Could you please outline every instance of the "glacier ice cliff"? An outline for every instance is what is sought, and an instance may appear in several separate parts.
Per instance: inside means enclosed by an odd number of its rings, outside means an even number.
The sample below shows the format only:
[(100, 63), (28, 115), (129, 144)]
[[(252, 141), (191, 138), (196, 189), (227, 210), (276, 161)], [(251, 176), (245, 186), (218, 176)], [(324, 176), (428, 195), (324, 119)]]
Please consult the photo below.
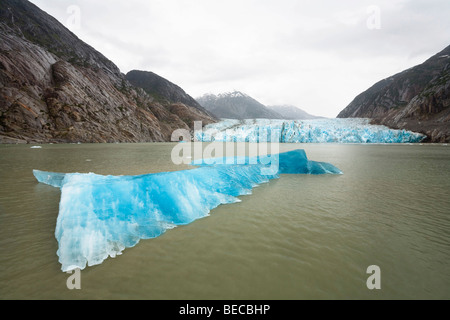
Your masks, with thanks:
[(209, 142), (213, 141), (236, 142), (270, 142), (293, 143), (414, 143), (422, 141), (426, 136), (421, 134), (405, 130), (396, 130), (380, 125), (371, 125), (368, 119), (353, 119), (330, 119), (296, 120), (252, 119), (243, 120), (225, 119), (217, 123), (207, 125), (201, 130), (197, 130), (194, 134), (197, 141)]
[[(244, 158), (230, 164), (229, 159), (216, 159), (212, 161), (197, 161), (192, 163), (195, 167), (187, 170), (131, 176), (108, 176), (91, 173), (57, 173), (33, 170), (34, 175), (38, 181), (61, 189), (61, 196), (55, 234), (58, 244), (57, 255), (64, 271), (100, 264), (107, 258), (121, 254), (125, 248), (134, 246), (142, 239), (153, 238), (176, 226), (190, 223), (195, 220), (209, 215), (210, 210), (222, 204), (232, 203), (240, 201), (238, 196), (250, 194), (253, 187), (276, 178), (285, 173), (304, 174), (342, 174), (340, 170), (329, 163), (310, 161), (302, 149), (269, 156)], [(275, 163), (278, 170), (264, 173), (264, 169), (271, 167)]]

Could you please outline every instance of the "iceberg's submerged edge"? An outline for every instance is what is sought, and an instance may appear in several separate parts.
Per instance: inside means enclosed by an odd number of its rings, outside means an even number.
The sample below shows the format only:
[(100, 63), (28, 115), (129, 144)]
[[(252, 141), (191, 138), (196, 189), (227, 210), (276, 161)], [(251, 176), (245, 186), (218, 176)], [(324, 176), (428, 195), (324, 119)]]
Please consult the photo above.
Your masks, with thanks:
[(107, 176), (90, 173), (57, 173), (33, 170), (34, 175), (38, 181), (61, 189), (61, 197), (55, 233), (58, 244), (58, 256), (64, 272), (79, 268), (100, 264), (107, 258), (121, 254), (125, 248), (134, 246), (142, 239), (154, 238), (179, 225), (187, 224), (197, 219), (208, 216), (210, 211), (220, 205), (239, 201), (238, 196), (250, 194), (253, 187), (279, 177), (279, 174), (343, 174), (340, 170), (329, 163), (310, 161), (303, 150), (296, 150), (271, 156), (271, 163), (264, 162), (259, 158), (245, 158), (244, 164), (230, 164), (222, 159), (215, 161), (198, 161), (191, 163), (199, 167), (189, 170), (158, 173), (135, 176)]

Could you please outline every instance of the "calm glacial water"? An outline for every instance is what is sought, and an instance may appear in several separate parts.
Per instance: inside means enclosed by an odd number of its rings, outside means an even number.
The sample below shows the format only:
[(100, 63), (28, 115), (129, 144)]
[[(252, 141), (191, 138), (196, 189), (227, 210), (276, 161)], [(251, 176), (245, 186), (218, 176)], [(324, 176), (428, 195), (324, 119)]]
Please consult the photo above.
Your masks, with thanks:
[[(37, 183), (32, 174), (32, 169), (62, 172), (93, 172), (101, 174), (138, 174), (186, 169), (171, 162), (170, 155), (174, 143), (153, 144), (111, 144), (43, 145), (41, 149), (30, 149), (29, 145), (0, 145), (0, 299), (450, 299), (450, 145), (393, 145), (283, 144), (280, 151), (303, 148), (311, 160), (330, 162), (340, 168), (345, 174), (316, 176), (298, 175), (284, 175), (254, 189), (253, 194), (240, 197), (243, 202), (217, 207), (208, 217), (174, 229), (155, 239), (143, 240), (135, 247), (126, 249), (120, 257), (106, 259), (103, 264), (87, 268), (81, 272), (81, 290), (68, 290), (66, 280), (70, 275), (62, 272), (56, 255), (57, 243), (54, 236), (60, 193), (59, 189)], [(381, 290), (368, 290), (366, 268), (375, 264), (381, 269)]]

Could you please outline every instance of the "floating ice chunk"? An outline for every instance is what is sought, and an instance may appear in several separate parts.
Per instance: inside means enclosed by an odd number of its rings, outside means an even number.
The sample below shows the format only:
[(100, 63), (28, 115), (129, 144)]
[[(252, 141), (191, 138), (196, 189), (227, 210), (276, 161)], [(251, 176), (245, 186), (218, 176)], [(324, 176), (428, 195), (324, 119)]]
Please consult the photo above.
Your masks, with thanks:
[(265, 174), (264, 169), (271, 166), (264, 157), (244, 158), (243, 164), (223, 164), (197, 161), (192, 163), (200, 167), (194, 169), (134, 176), (107, 176), (90, 173), (56, 173), (33, 170), (37, 181), (61, 188), (61, 197), (55, 233), (58, 244), (57, 255), (64, 271), (100, 264), (107, 258), (121, 254), (125, 248), (134, 246), (142, 239), (153, 238), (176, 226), (190, 223), (194, 220), (208, 216), (211, 210), (219, 205), (240, 201), (237, 196), (250, 194), (253, 187), (279, 177), (282, 173), (306, 173), (310, 174), (341, 173), (339, 169), (330, 164), (310, 161), (303, 150), (297, 150), (269, 157), (281, 169), (273, 174)]
[(39, 182), (50, 185), (56, 187), (62, 187), (63, 181), (66, 175), (67, 174), (61, 173), (49, 172), (37, 170), (33, 170), (33, 173), (35, 177)]

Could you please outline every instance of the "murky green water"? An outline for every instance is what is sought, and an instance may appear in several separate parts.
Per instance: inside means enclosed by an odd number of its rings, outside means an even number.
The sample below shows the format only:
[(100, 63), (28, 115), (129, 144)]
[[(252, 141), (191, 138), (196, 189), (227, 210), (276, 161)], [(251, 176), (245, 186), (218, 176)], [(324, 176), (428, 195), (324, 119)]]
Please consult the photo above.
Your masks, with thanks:
[[(141, 241), (137, 246), (125, 250), (122, 255), (81, 271), (81, 290), (68, 290), (66, 280), (70, 275), (61, 271), (56, 253), (57, 242), (54, 236), (60, 193), (59, 189), (37, 183), (32, 174), (32, 169), (62, 172), (93, 172), (101, 174), (135, 174), (186, 169), (186, 166), (174, 166), (170, 157), (173, 144), (117, 144), (43, 145), (41, 149), (32, 149), (28, 146), (0, 145), (0, 299), (450, 299), (450, 145), (355, 145), (283, 144), (280, 152), (303, 147), (311, 160), (330, 162), (340, 168), (345, 174), (316, 176), (286, 175), (254, 189), (252, 195), (240, 197), (243, 202), (217, 207), (208, 217), (169, 231), (160, 237)], [(366, 268), (376, 264), (381, 270), (381, 290), (368, 290)]]

